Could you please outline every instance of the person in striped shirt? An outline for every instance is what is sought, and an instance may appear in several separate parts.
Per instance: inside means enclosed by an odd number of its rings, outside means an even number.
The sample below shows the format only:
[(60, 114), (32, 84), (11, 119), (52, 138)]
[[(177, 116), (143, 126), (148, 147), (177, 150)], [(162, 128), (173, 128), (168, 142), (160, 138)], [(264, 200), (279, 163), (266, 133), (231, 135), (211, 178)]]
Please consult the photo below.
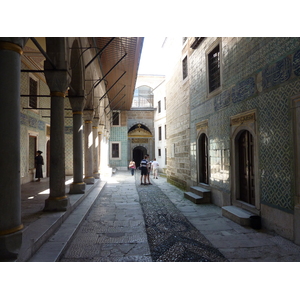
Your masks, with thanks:
[[(148, 164), (147, 157), (146, 154), (143, 160), (142, 159), (140, 163), (141, 175), (141, 185), (146, 185), (146, 177), (147, 179), (148, 170), (147, 166)], [(143, 184), (143, 180), (144, 178), (144, 182)]]

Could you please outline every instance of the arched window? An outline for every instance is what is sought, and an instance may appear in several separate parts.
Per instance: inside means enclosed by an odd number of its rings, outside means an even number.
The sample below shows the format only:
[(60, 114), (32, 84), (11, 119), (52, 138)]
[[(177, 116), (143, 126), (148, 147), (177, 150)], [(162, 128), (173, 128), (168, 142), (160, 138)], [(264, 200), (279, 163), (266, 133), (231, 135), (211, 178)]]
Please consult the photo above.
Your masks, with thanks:
[(135, 89), (134, 94), (133, 102), (132, 103), (132, 107), (153, 107), (153, 94), (152, 90), (153, 90), (151, 87), (144, 85)]

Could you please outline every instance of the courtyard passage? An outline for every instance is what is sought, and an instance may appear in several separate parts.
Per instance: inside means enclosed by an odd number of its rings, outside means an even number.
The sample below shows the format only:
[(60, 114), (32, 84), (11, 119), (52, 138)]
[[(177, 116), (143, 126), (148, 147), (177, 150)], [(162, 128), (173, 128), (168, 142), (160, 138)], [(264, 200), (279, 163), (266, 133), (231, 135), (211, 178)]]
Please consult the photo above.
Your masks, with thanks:
[(198, 205), (184, 198), (183, 191), (168, 183), (165, 178), (151, 179), (152, 185), (140, 185), (140, 175), (139, 171), (132, 177), (130, 172), (118, 171), (111, 178), (107, 178), (107, 183), (98, 196), (91, 209), (72, 240), (69, 246), (59, 260), (62, 262), (199, 262), (254, 261), (300, 261), (300, 247), (289, 241), (272, 233), (241, 226), (222, 216), (220, 208), (212, 204)]

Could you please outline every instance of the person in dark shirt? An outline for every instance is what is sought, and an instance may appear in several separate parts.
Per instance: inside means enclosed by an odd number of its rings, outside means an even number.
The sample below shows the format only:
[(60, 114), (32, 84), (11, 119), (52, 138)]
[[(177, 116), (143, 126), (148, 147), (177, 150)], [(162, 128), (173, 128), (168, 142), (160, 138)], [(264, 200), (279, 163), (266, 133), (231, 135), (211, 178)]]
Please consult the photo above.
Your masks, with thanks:
[(37, 178), (37, 180), (35, 181), (39, 182), (41, 178), (43, 178), (42, 164), (43, 166), (44, 164), (43, 157), (41, 156), (42, 152), (43, 151), (38, 150), (37, 153), (36, 157), (35, 158), (35, 165), (36, 171), (35, 178)]
[[(146, 154), (143, 160), (142, 159), (140, 163), (141, 175), (141, 185), (146, 185), (146, 180), (148, 172), (147, 167), (148, 163)], [(144, 178), (144, 182), (143, 184), (143, 180)]]

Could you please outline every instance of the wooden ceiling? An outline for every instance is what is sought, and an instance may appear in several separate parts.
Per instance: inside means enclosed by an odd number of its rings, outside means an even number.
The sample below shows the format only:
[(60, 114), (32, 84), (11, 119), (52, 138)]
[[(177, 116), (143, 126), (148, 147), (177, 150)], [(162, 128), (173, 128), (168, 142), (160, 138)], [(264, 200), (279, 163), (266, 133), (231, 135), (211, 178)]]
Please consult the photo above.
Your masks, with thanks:
[(113, 38), (109, 37), (97, 37), (99, 38), (94, 38), (96, 45), (99, 49), (105, 48), (100, 57), (101, 67), (103, 74), (105, 77), (106, 86), (110, 103), (110, 108), (113, 110), (130, 110), (132, 103), (136, 80), (143, 42), (143, 37), (117, 37)]
[[(132, 103), (138, 69), (143, 43), (143, 37), (95, 37), (90, 39), (99, 50), (103, 49), (99, 57), (104, 81), (106, 82), (107, 95), (110, 102), (110, 110), (130, 110)], [(24, 50), (24, 55), (35, 65), (36, 69), (42, 69), (43, 65), (44, 57), (29, 38)], [(35, 38), (43, 50), (46, 51), (45, 38)]]

